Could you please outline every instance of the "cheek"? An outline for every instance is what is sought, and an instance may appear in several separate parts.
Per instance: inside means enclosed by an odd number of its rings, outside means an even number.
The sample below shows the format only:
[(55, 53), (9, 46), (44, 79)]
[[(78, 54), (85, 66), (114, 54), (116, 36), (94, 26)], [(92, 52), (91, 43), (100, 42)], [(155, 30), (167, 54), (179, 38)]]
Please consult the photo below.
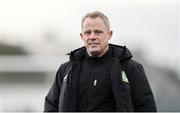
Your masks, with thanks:
[(82, 39), (85, 44), (88, 40), (88, 38), (87, 37), (83, 37)]
[(108, 38), (103, 37), (105, 38), (100, 40), (101, 45), (105, 45), (108, 44)]

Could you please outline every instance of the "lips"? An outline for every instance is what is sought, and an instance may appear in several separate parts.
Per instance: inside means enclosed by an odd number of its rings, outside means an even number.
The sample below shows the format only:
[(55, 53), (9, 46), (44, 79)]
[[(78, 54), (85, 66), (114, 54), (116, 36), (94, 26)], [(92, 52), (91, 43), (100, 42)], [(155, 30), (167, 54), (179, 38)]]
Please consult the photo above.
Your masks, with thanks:
[(99, 43), (90, 43), (88, 44), (94, 46), (99, 45)]

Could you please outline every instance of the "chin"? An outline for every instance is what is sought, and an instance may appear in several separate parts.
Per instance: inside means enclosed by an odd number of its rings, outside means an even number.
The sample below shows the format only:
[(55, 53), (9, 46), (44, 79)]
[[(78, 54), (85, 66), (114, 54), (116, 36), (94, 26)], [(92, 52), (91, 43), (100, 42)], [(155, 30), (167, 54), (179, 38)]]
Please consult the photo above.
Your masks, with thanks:
[(92, 55), (90, 56), (98, 56), (100, 53), (100, 51), (96, 51), (98, 50), (94, 51), (90, 51), (88, 52)]
[(89, 51), (91, 53), (99, 53), (101, 50), (98, 48), (90, 48)]

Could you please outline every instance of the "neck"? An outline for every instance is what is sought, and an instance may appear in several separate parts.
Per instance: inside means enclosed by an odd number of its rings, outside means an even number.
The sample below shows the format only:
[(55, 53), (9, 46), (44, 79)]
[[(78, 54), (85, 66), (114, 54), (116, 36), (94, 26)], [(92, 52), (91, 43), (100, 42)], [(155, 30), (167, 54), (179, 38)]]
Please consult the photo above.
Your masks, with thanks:
[(88, 55), (91, 57), (101, 57), (108, 51), (109, 47), (109, 45), (107, 45), (106, 49), (100, 53), (92, 53), (88, 52)]

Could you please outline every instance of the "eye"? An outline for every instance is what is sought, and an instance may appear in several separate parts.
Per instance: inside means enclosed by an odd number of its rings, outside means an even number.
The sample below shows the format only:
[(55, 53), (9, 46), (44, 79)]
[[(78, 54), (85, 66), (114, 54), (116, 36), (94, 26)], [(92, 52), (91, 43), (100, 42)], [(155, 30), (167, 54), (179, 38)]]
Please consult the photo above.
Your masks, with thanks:
[(99, 30), (95, 30), (94, 33), (97, 34), (103, 33), (103, 31)]
[(91, 33), (91, 31), (85, 31), (84, 34), (86, 35), (90, 35)]

